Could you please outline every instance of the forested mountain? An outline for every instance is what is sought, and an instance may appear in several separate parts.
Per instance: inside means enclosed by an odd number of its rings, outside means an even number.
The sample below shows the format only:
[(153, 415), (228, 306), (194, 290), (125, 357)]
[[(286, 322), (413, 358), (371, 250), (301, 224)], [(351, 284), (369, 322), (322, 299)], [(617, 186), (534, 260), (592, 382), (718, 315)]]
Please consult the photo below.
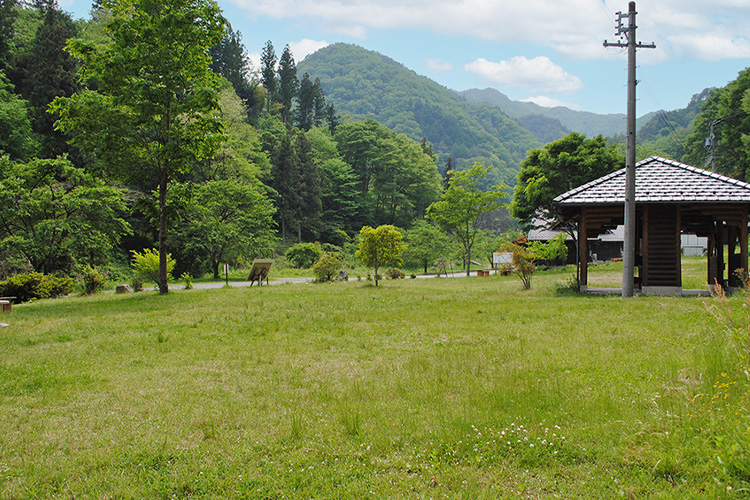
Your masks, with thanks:
[[(514, 101), (495, 89), (489, 88), (485, 89), (469, 89), (458, 94), (468, 102), (488, 104), (497, 107), (510, 117), (522, 120), (530, 115), (539, 115), (559, 121), (564, 128), (591, 136), (595, 136), (601, 134), (605, 136), (612, 136), (625, 133), (625, 114), (609, 114), (605, 115), (588, 112), (577, 111), (564, 107), (546, 108), (531, 102), (524, 102)], [(643, 124), (647, 121), (650, 115), (646, 115), (637, 120)]]
[(333, 103), (342, 116), (357, 120), (373, 118), (396, 132), (403, 133), (415, 141), (424, 138), (435, 148), (442, 169), (449, 157), (458, 168), (465, 168), (477, 161), (497, 167), (489, 182), (502, 181), (511, 185), (528, 150), (543, 144), (531, 132), (493, 106), (468, 103), (452, 91), (408, 69), (390, 58), (354, 45), (346, 44), (333, 44), (310, 55), (297, 65), (299, 74), (308, 73), (311, 79), (320, 79), (327, 101)]

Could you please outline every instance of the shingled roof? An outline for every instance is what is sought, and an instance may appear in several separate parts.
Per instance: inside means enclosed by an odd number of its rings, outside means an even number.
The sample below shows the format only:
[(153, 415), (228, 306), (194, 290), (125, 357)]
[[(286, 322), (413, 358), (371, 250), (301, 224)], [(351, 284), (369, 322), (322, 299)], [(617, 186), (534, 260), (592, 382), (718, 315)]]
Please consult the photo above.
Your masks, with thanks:
[[(636, 164), (636, 203), (750, 203), (750, 184), (675, 161), (659, 157), (651, 157)], [(621, 169), (558, 196), (553, 200), (554, 204), (566, 206), (613, 204), (625, 204), (625, 169)]]

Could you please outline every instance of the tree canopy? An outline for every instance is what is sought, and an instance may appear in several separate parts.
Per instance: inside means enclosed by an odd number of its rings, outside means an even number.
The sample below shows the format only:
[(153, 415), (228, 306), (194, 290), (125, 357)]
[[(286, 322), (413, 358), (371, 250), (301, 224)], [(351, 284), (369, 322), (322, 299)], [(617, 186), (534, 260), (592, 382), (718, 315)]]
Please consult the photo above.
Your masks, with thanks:
[(375, 228), (364, 226), (360, 232), (360, 241), (359, 248), (356, 253), (356, 256), (365, 266), (373, 268), (375, 274), (374, 278), (376, 286), (378, 286), (379, 278), (378, 272), (380, 268), (387, 265), (394, 266), (401, 266), (403, 261), (401, 255), (403, 248), (401, 241), (402, 236), (399, 230), (393, 225), (382, 225)]
[(112, 43), (103, 47), (80, 40), (72, 40), (68, 50), (83, 61), (82, 77), (97, 80), (98, 91), (82, 90), (70, 98), (56, 98), (54, 109), (60, 113), (59, 130), (75, 134), (73, 143), (97, 157), (107, 169), (124, 178), (152, 181), (158, 192), (159, 218), (160, 292), (167, 293), (167, 236), (169, 223), (166, 203), (169, 184), (176, 174), (187, 171), (195, 160), (212, 156), (223, 138), (221, 121), (216, 114), (219, 77), (209, 69), (210, 62), (209, 49), (218, 43), (225, 32), (226, 22), (214, 0), (104, 0), (103, 5), (114, 13), (107, 25)]
[(480, 181), (488, 172), (490, 168), (478, 163), (470, 169), (454, 172), (449, 182), (449, 187), (443, 194), (440, 200), (431, 204), (427, 209), (427, 217), (433, 220), (442, 228), (454, 236), (460, 242), (464, 249), (466, 258), (466, 275), (469, 276), (471, 263), (471, 250), (482, 220), (485, 214), (502, 206), (505, 186), (497, 185), (488, 191), (482, 191), (478, 186)]
[(534, 219), (538, 218), (548, 220), (554, 219), (551, 203), (556, 196), (623, 167), (625, 160), (614, 145), (607, 145), (606, 139), (601, 135), (588, 140), (584, 135), (574, 132), (559, 140), (528, 152), (527, 158), (523, 161), (513, 193), (513, 198), (510, 208), (511, 214), (527, 228), (531, 227)]

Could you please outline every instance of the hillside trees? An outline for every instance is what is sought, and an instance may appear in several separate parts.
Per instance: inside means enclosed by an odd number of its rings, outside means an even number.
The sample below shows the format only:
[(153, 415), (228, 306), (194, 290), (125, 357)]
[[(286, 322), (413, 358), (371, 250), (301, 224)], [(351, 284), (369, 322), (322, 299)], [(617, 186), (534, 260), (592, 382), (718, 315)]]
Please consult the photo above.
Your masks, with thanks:
[(710, 165), (711, 159), (705, 145), (706, 139), (710, 137), (711, 123), (720, 119), (714, 126), (714, 145), (716, 158), (717, 172), (745, 181), (750, 180), (750, 141), (746, 138), (750, 130), (750, 108), (745, 97), (750, 89), (750, 67), (739, 73), (738, 77), (723, 88), (711, 90), (709, 97), (700, 105), (701, 112), (695, 119), (693, 132), (686, 141), (684, 161), (699, 166)]
[(335, 137), (342, 159), (351, 165), (359, 183), (359, 189), (371, 218), (370, 223), (383, 224), (395, 224), (401, 227), (407, 227), (424, 212), (427, 206), (439, 196), (441, 188), (441, 180), (434, 160), (421, 149), (420, 145), (370, 119), (363, 122), (350, 122), (339, 126)]
[(218, 107), (216, 96), (218, 76), (210, 71), (208, 50), (219, 42), (225, 31), (225, 21), (213, 0), (148, 0), (137, 2), (104, 0), (103, 7), (112, 9), (113, 18), (107, 25), (112, 38), (111, 46), (101, 47), (79, 40), (69, 43), (70, 52), (83, 60), (83, 77), (97, 79), (99, 91), (80, 91), (69, 99), (55, 99), (55, 108), (61, 115), (58, 126), (61, 130), (75, 134), (73, 143), (93, 154), (115, 175), (128, 179), (151, 179), (158, 193), (159, 221), (160, 293), (168, 293), (166, 256), (168, 231), (167, 194), (170, 181), (180, 172), (186, 171), (196, 159), (212, 156), (223, 136), (221, 120), (214, 114)]

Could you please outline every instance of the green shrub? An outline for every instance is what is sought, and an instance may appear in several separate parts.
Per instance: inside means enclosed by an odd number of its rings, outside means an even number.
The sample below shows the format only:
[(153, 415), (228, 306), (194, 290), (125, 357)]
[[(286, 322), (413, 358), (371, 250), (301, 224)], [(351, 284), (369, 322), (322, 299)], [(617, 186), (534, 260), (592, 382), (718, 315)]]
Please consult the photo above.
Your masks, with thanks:
[(143, 280), (142, 278), (138, 276), (134, 276), (132, 280), (131, 286), (134, 293), (135, 292), (139, 292), (143, 291), (144, 287), (143, 286)]
[[(155, 249), (146, 249), (141, 253), (136, 251), (132, 251), (133, 258), (131, 264), (135, 275), (147, 281), (153, 281), (158, 288), (159, 282), (159, 252)], [(167, 276), (171, 274), (176, 262), (171, 256), (171, 254), (167, 254)]]
[(286, 257), (296, 268), (311, 268), (317, 260), (321, 257), (322, 251), (315, 243), (303, 243), (301, 244), (297, 244), (288, 249), (286, 253)]
[(191, 275), (189, 273), (185, 272), (180, 276), (180, 278), (184, 283), (185, 290), (188, 290), (193, 289), (192, 279), (193, 279)]
[(341, 271), (343, 263), (339, 253), (325, 253), (317, 260), (313, 266), (313, 270), (319, 282), (331, 281)]
[(60, 277), (52, 275), (46, 275), (36, 272), (34, 273), (24, 273), (15, 275), (0, 283), (0, 296), (15, 297), (14, 302), (19, 303), (34, 299), (50, 298), (54, 298), (72, 293), (75, 287), (75, 281), (68, 277)]
[(388, 279), (403, 279), (405, 276), (404, 272), (400, 269), (396, 268), (390, 268), (386, 270), (385, 274)]
[(103, 290), (108, 282), (106, 275), (99, 270), (89, 265), (85, 265), (81, 270), (78, 277), (83, 286), (84, 293), (87, 295), (91, 295)]

